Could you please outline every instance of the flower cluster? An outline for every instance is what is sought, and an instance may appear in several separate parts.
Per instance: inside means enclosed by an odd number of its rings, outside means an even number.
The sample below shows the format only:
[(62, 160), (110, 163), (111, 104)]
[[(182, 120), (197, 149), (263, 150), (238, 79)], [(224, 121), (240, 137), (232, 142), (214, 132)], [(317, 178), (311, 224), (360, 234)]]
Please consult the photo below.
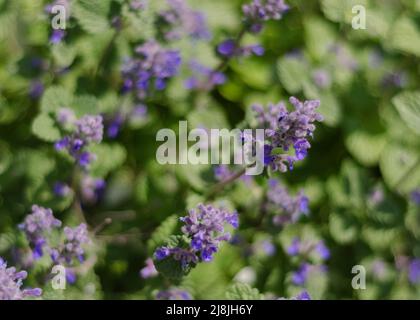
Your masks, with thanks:
[(146, 8), (147, 4), (147, 0), (131, 0), (130, 3), (130, 8), (133, 10), (142, 10)]
[(239, 46), (234, 39), (227, 39), (218, 45), (217, 52), (222, 56), (227, 58), (238, 57), (248, 57), (252, 55), (261, 56), (263, 55), (265, 50), (262, 46), (257, 44), (244, 46)]
[(29, 97), (33, 100), (35, 100), (41, 97), (44, 91), (44, 87), (43, 83), (39, 80), (33, 80), (30, 85), (29, 90)]
[(71, 265), (76, 258), (81, 264), (84, 260), (84, 252), (83, 245), (89, 243), (90, 239), (88, 233), (86, 224), (83, 223), (78, 226), (74, 228), (66, 227), (64, 229), (65, 241), (57, 248), (51, 250), (51, 256), (52, 260), (56, 263)]
[[(84, 255), (85, 253), (83, 246), (91, 242), (88, 233), (86, 224), (83, 223), (78, 226), (74, 228), (66, 227), (64, 229), (65, 240), (57, 248), (51, 249), (50, 253), (52, 261), (56, 264), (66, 265), (66, 266), (70, 267), (74, 266), (75, 262), (83, 263), (85, 259)], [(66, 269), (66, 276), (68, 283), (74, 283), (76, 279), (76, 274), (70, 269)]]
[(21, 290), (22, 282), (27, 276), (27, 272), (23, 271), (17, 272), (14, 267), (7, 267), (7, 263), (0, 257), (0, 300), (21, 300), (27, 297), (36, 297), (42, 295), (42, 290), (38, 288)]
[(211, 36), (210, 32), (208, 28), (205, 15), (202, 12), (191, 9), (184, 0), (166, 0), (170, 8), (159, 13), (159, 26), (164, 29), (162, 32), (165, 40), (176, 40), (181, 38), (185, 34), (196, 40), (208, 40)]
[(420, 258), (413, 258), (406, 256), (397, 256), (395, 262), (397, 269), (405, 273), (409, 281), (412, 285), (416, 285), (420, 283)]
[(273, 219), (273, 222), (275, 225), (282, 226), (288, 223), (295, 223), (303, 215), (308, 215), (309, 211), (308, 204), (309, 204), (309, 200), (304, 194), (302, 190), (294, 197), (289, 194), (287, 190), (279, 181), (274, 179), (270, 179), (268, 183), (269, 189), (267, 192), (267, 200), (265, 205), (265, 209), (276, 214)]
[(331, 83), (332, 82), (330, 73), (327, 70), (323, 69), (318, 69), (313, 72), (312, 77), (314, 82), (320, 89), (324, 89), (330, 87)]
[[(320, 100), (311, 100), (302, 102), (292, 96), (289, 100), (294, 107), (294, 111), (289, 112), (284, 103), (275, 104), (270, 104), (267, 111), (260, 105), (254, 105), (253, 110), (255, 111), (258, 124), (266, 128), (266, 138), (267, 142), (264, 147), (264, 164), (271, 167), (275, 171), (286, 172), (288, 167), (292, 171), (294, 162), (305, 159), (310, 145), (308, 138), (312, 137), (315, 127), (314, 121), (322, 121), (323, 117), (314, 111), (320, 104)], [(273, 151), (278, 151), (279, 149), (284, 152), (288, 152), (292, 146), (296, 155), (291, 155), (284, 153), (279, 153), (273, 154)]]
[(180, 218), (184, 225), (182, 231), (190, 240), (190, 247), (187, 249), (177, 247), (173, 248), (165, 247), (158, 248), (155, 253), (155, 259), (160, 260), (172, 255), (174, 259), (180, 261), (184, 268), (192, 264), (197, 264), (200, 260), (207, 262), (213, 260), (213, 254), (217, 252), (220, 241), (228, 241), (231, 235), (225, 231), (225, 223), (229, 224), (235, 228), (239, 227), (238, 216), (237, 212), (231, 213), (224, 209), (215, 207), (211, 205), (199, 204), (197, 208), (189, 211), (189, 215)]
[(301, 286), (305, 284), (309, 276), (312, 271), (317, 271), (326, 272), (327, 268), (324, 264), (318, 265), (314, 265), (308, 262), (307, 260), (314, 252), (322, 262), (330, 258), (330, 251), (322, 240), (316, 243), (309, 241), (302, 241), (297, 237), (292, 240), (291, 245), (287, 249), (287, 254), (292, 257), (298, 256), (303, 260), (300, 265), (298, 269), (292, 275), (292, 282), (296, 285)]
[(157, 276), (158, 275), (158, 271), (156, 269), (152, 258), (148, 258), (146, 261), (146, 266), (140, 270), (140, 276), (144, 279), (145, 279)]
[(250, 31), (254, 33), (258, 33), (262, 30), (264, 21), (273, 20), (280, 20), (285, 12), (289, 11), (289, 6), (282, 0), (253, 0), (252, 2), (243, 6), (243, 11), (245, 19)]
[(46, 234), (50, 233), (53, 228), (57, 228), (61, 226), (61, 221), (55, 218), (51, 209), (44, 208), (37, 205), (32, 205), (32, 211), (18, 227), (24, 232), (33, 252), (33, 259), (40, 259), (43, 255), (43, 249), (46, 244), (47, 246)]
[(411, 192), (411, 200), (416, 204), (420, 206), (420, 189), (417, 189)]
[(188, 89), (196, 89), (205, 91), (210, 90), (215, 86), (223, 84), (226, 80), (226, 76), (222, 72), (216, 71), (210, 68), (205, 66), (194, 60), (189, 63), (189, 67), (193, 74), (193, 76), (189, 77), (185, 82), (185, 87)]
[(106, 183), (104, 179), (100, 178), (94, 178), (88, 175), (86, 175), (82, 177), (80, 184), (80, 191), (81, 199), (84, 204), (92, 204), (97, 202), (102, 195), (105, 189), (106, 185)]
[(409, 279), (412, 284), (416, 284), (420, 283), (420, 259), (414, 259), (410, 262), (409, 267), (409, 271), (408, 273)]
[(56, 150), (66, 150), (76, 161), (81, 167), (85, 168), (95, 159), (95, 155), (85, 150), (91, 143), (99, 143), (102, 141), (103, 133), (103, 120), (101, 115), (86, 115), (76, 121), (73, 113), (70, 109), (64, 108), (58, 112), (57, 119), (58, 123), (64, 128), (74, 126), (75, 128), (72, 133), (66, 136), (62, 139), (56, 142), (55, 145)]
[(157, 293), (156, 298), (158, 300), (192, 300), (191, 296), (187, 291), (176, 288), (171, 288), (167, 290), (160, 291)]
[(137, 55), (136, 58), (126, 61), (122, 69), (122, 75), (124, 79), (123, 92), (135, 91), (139, 99), (141, 100), (145, 98), (151, 90), (155, 89), (159, 91), (164, 89), (166, 86), (166, 82), (177, 74), (181, 62), (181, 58), (179, 52), (175, 50), (168, 50), (162, 47), (156, 42), (151, 40), (136, 48), (135, 51)]

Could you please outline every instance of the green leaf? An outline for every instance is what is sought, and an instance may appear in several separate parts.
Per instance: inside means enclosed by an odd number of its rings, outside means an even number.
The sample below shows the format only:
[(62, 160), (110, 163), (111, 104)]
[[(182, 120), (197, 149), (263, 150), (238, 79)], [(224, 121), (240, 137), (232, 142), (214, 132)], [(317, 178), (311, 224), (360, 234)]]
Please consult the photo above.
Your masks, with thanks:
[(324, 123), (329, 126), (336, 127), (340, 123), (342, 116), (341, 106), (339, 101), (334, 94), (328, 92), (319, 94), (321, 95), (317, 97), (307, 97), (314, 99), (320, 99), (321, 103), (317, 111), (324, 117)]
[(336, 36), (334, 32), (332, 27), (324, 20), (317, 18), (312, 17), (304, 20), (304, 24), (305, 30), (305, 37), (307, 48), (310, 53), (314, 58), (319, 60), (327, 55), (331, 46), (335, 41)]
[(230, 300), (261, 300), (263, 299), (263, 295), (259, 293), (258, 289), (250, 287), (248, 284), (240, 283), (238, 283), (231, 286), (226, 293), (226, 298)]
[(93, 175), (98, 176), (103, 176), (107, 175), (110, 171), (114, 170), (119, 167), (123, 164), (126, 158), (126, 151), (124, 147), (118, 144), (103, 144), (94, 145), (90, 147), (90, 151), (96, 155), (97, 159), (92, 163), (91, 168)]
[(295, 58), (290, 58), (286, 57), (279, 60), (277, 64), (277, 73), (280, 80), (285, 89), (291, 94), (295, 94), (302, 90), (304, 84), (309, 78), (308, 74), (307, 69), (303, 62)]
[(420, 136), (420, 91), (416, 91), (414, 92), (404, 92), (394, 97), (392, 101), (398, 111), (399, 114), (407, 126)]
[(165, 219), (161, 224), (153, 233), (147, 243), (147, 245), (149, 252), (153, 253), (156, 248), (165, 244), (165, 242), (171, 235), (175, 234), (178, 230), (177, 230), (179, 219), (178, 215), (172, 215)]
[(317, 268), (313, 270), (310, 270), (306, 286), (307, 290), (310, 295), (312, 300), (319, 300), (323, 299), (328, 286), (328, 277), (327, 277), (325, 272), (324, 272), (319, 268)]
[(384, 228), (373, 226), (365, 226), (362, 231), (362, 236), (367, 243), (375, 250), (388, 250), (392, 245), (396, 238), (398, 234), (398, 229), (394, 228)]
[(367, 0), (342, 0), (338, 1), (334, 0), (321, 0), (321, 8), (327, 18), (335, 22), (351, 23), (352, 19), (355, 16), (352, 12), (352, 8), (356, 5), (362, 5), (366, 7), (367, 3)]
[(39, 138), (45, 141), (51, 142), (59, 140), (61, 136), (60, 133), (59, 129), (55, 126), (55, 122), (54, 121), (49, 115), (41, 113), (34, 120), (31, 127), (32, 131), (32, 133), (38, 137)]
[(58, 86), (52, 86), (47, 89), (42, 97), (41, 102), (41, 111), (47, 113), (55, 112), (56, 111), (63, 107), (71, 107), (72, 100), (72, 96), (67, 90), (62, 87)]
[(385, 44), (391, 48), (406, 53), (413, 54), (420, 57), (420, 33), (416, 25), (412, 20), (407, 17), (402, 17), (393, 25), (389, 34), (388, 39)]
[(270, 85), (271, 73), (271, 65), (250, 59), (247, 60), (234, 63), (233, 62), (231, 66), (244, 82), (251, 87), (262, 90), (264, 90)]
[(76, 96), (73, 101), (71, 106), (77, 117), (79, 118), (84, 115), (91, 114), (97, 114), (99, 111), (98, 103), (97, 98), (91, 95), (82, 95), (80, 96)]
[(389, 142), (384, 149), (381, 155), (380, 162), (380, 167), (385, 183), (391, 188), (397, 191), (407, 193), (418, 187), (418, 183), (420, 180), (420, 154), (417, 149), (415, 149), (405, 146), (400, 143)]
[(354, 217), (350, 215), (344, 210), (331, 214), (329, 223), (330, 233), (334, 240), (341, 244), (345, 244), (353, 242), (357, 239), (358, 235), (358, 229), (357, 222)]
[(345, 140), (346, 146), (350, 153), (361, 163), (366, 166), (372, 166), (377, 164), (379, 160), (382, 151), (385, 146), (386, 142), (386, 136), (383, 134), (375, 134), (365, 131), (355, 130), (348, 135)]
[(66, 67), (70, 66), (73, 62), (76, 56), (76, 51), (74, 47), (70, 46), (67, 45), (63, 43), (60, 43), (53, 46), (52, 47), (52, 53), (55, 63), (56, 67)]
[(74, 2), (72, 7), (73, 13), (78, 22), (85, 31), (92, 34), (96, 34), (101, 33), (105, 31), (109, 28), (109, 25), (107, 17), (110, 9), (111, 0), (78, 0)]

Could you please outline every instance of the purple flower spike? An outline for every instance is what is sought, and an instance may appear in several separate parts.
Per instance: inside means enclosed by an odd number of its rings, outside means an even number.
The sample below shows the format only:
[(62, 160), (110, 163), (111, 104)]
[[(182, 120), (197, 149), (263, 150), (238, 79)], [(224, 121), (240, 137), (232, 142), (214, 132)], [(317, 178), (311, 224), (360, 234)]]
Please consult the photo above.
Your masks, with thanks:
[[(288, 170), (292, 170), (295, 162), (306, 158), (310, 144), (308, 139), (313, 137), (313, 133), (316, 129), (314, 122), (323, 120), (322, 116), (314, 111), (321, 103), (317, 100), (313, 100), (302, 102), (294, 97), (290, 97), (290, 103), (294, 106), (295, 110), (290, 113), (283, 102), (275, 105), (270, 104), (267, 111), (261, 105), (254, 105), (253, 108), (258, 125), (266, 129), (266, 139), (269, 143), (265, 147), (265, 152), (264, 163), (269, 166), (275, 171), (279, 171), (284, 172)], [(285, 153), (278, 152), (276, 155), (271, 154), (273, 149), (281, 149), (286, 153), (292, 146), (295, 151), (295, 156), (291, 156)]]
[(17, 272), (14, 267), (7, 267), (7, 263), (0, 256), (0, 300), (22, 300), (27, 297), (36, 297), (41, 296), (42, 290), (38, 288), (30, 289), (21, 289), (22, 282), (27, 276), (27, 272), (23, 271)]
[(289, 6), (285, 4), (284, 0), (254, 0), (249, 4), (243, 5), (243, 12), (250, 31), (256, 33), (260, 32), (262, 29), (264, 21), (273, 20), (280, 20), (284, 14), (289, 10)]
[(171, 288), (171, 289), (163, 291), (158, 292), (156, 296), (157, 301), (158, 300), (192, 300), (191, 296), (187, 291), (175, 288)]
[(202, 261), (208, 262), (212, 260), (214, 255), (218, 250), (219, 245), (221, 241), (229, 241), (231, 237), (229, 233), (225, 231), (225, 224), (229, 224), (235, 228), (239, 226), (238, 215), (236, 212), (230, 214), (227, 210), (208, 205), (199, 204), (195, 209), (189, 211), (189, 215), (179, 219), (185, 223), (181, 231), (191, 240), (189, 249), (174, 247), (176, 248), (161, 247), (156, 250), (154, 255), (157, 260), (162, 260), (170, 256), (179, 261), (184, 268)]
[(164, 49), (156, 41), (149, 41), (136, 48), (137, 57), (126, 61), (122, 69), (122, 74), (124, 79), (123, 92), (135, 91), (139, 99), (144, 99), (153, 89), (162, 90), (165, 88), (167, 80), (175, 76), (178, 72), (181, 62), (181, 57), (178, 51)]
[(75, 115), (71, 109), (63, 108), (58, 112), (57, 118), (57, 122), (66, 129), (70, 126), (75, 125), (73, 132), (55, 143), (55, 149), (59, 151), (66, 149), (67, 151), (81, 167), (86, 168), (88, 167), (90, 163), (96, 159), (95, 155), (85, 150), (86, 147), (93, 143), (101, 143), (103, 136), (103, 118), (99, 115), (86, 115), (78, 120), (75, 119)]
[(33, 255), (36, 260), (43, 256), (43, 248), (47, 245), (46, 236), (49, 233), (54, 229), (52, 228), (57, 228), (61, 226), (61, 221), (55, 218), (51, 209), (44, 208), (36, 205), (32, 205), (32, 211), (18, 227), (24, 232), (28, 241), (33, 249)]
[(51, 250), (50, 254), (52, 259), (54, 263), (71, 266), (78, 262), (82, 263), (84, 260), (84, 246), (91, 243), (88, 233), (86, 224), (83, 223), (78, 226), (74, 228), (66, 227), (64, 229), (65, 240), (58, 247)]

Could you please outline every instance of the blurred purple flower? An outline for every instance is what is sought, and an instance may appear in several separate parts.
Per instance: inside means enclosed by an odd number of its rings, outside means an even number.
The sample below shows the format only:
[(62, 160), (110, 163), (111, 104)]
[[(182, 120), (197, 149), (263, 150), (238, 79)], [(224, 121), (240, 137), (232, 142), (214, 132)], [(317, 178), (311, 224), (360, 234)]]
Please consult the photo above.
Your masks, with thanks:
[(157, 271), (153, 262), (153, 259), (149, 258), (146, 261), (146, 265), (145, 267), (141, 269), (140, 274), (143, 279), (145, 279), (157, 276), (158, 275), (158, 271)]
[(31, 82), (29, 90), (29, 97), (34, 100), (35, 100), (41, 97), (44, 91), (44, 87), (43, 83), (39, 80), (35, 80)]
[(171, 289), (160, 291), (157, 293), (156, 298), (158, 300), (192, 300), (191, 296), (187, 291), (175, 288), (171, 288)]
[(174, 50), (167, 50), (163, 48), (156, 41), (149, 41), (136, 48), (136, 57), (125, 62), (122, 69), (122, 74), (124, 79), (123, 92), (134, 91), (139, 99), (143, 99), (154, 89), (160, 91), (165, 88), (167, 80), (175, 76), (178, 72), (179, 67), (181, 63), (181, 58), (179, 52)]
[(263, 26), (263, 22), (270, 20), (280, 20), (284, 14), (289, 10), (289, 5), (285, 4), (284, 0), (253, 0), (251, 3), (247, 4), (242, 7), (245, 18), (245, 20), (249, 27), (249, 30), (254, 33), (257, 33), (261, 31)]

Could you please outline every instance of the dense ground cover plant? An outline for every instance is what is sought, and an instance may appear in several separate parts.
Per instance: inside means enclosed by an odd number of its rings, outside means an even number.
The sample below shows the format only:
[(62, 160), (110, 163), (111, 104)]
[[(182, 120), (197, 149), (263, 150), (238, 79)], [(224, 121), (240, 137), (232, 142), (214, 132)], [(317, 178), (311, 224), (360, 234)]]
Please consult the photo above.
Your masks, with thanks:
[[(337, 299), (420, 298), (420, 63), (420, 7), (417, 0), (199, 0), (17, 0), (0, 2), (0, 299), (298, 299)], [(264, 129), (264, 174), (248, 177), (242, 165), (160, 165), (156, 160), (156, 133), (163, 128), (176, 129), (180, 120), (188, 120), (188, 129)], [(366, 8), (367, 29), (352, 29), (353, 6), (359, 4)], [(361, 264), (366, 270), (366, 290), (352, 288), (352, 267)], [(66, 289), (52, 288), (56, 266), (65, 267)], [(57, 5), (65, 7), (65, 29), (51, 28)], [(254, 140), (254, 136), (242, 135), (242, 141)]]

